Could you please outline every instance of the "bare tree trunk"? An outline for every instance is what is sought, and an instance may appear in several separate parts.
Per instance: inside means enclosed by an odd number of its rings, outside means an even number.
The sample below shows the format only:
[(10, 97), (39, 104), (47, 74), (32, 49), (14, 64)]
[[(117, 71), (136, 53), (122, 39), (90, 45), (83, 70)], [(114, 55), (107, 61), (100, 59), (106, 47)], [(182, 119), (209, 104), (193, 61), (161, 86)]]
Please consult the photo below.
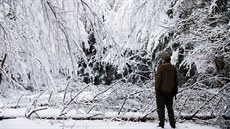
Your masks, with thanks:
[(0, 85), (2, 80), (3, 79), (1, 70), (3, 69), (4, 64), (6, 60), (7, 54), (5, 54), (0, 67)]

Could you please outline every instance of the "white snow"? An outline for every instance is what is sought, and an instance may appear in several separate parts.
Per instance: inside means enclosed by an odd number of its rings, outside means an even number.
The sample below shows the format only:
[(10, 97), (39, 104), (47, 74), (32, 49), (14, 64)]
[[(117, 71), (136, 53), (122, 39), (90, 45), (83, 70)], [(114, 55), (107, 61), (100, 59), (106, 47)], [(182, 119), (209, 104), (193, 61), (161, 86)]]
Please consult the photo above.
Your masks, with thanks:
[[(98, 120), (74, 120), (70, 119), (66, 120), (41, 120), (32, 116), (31, 115), (31, 119), (29, 119), (25, 118), (25, 113), (27, 109), (26, 108), (22, 108), (20, 109), (1, 109), (0, 112), (0, 116), (9, 117), (16, 117), (16, 119), (8, 119), (0, 121), (0, 129), (100, 129), (141, 129), (156, 129), (158, 124), (157, 120), (145, 122), (137, 122), (117, 121), (113, 121), (112, 119)], [(188, 122), (183, 122), (179, 121), (181, 122), (177, 122), (177, 129), (220, 129), (218, 126), (202, 125), (197, 124)], [(36, 112), (40, 117), (54, 117), (60, 115), (61, 111), (61, 110), (50, 108), (46, 108), (48, 109)], [(93, 115), (91, 114), (81, 114), (74, 111), (70, 111), (64, 116), (69, 117), (80, 117), (85, 118)], [(108, 112), (103, 115), (110, 117), (109, 118), (117, 117), (116, 113), (110, 112)], [(137, 113), (135, 114), (126, 114), (125, 117), (137, 117), (141, 115)], [(166, 122), (165, 125), (165, 129), (171, 129), (171, 128), (168, 122)]]
[[(118, 121), (114, 121), (110, 119), (102, 120), (74, 120), (70, 119), (66, 120), (41, 120), (34, 117), (36, 115), (32, 115), (30, 119), (25, 118), (25, 113), (27, 109), (25, 108), (13, 109), (9, 109), (5, 108), (7, 109), (1, 109), (0, 112), (0, 116), (9, 117), (16, 117), (16, 119), (9, 119), (0, 121), (0, 129), (100, 129), (141, 129), (156, 129), (158, 124), (157, 120), (153, 121), (143, 122), (136, 122)], [(213, 127), (214, 126), (202, 125), (186, 122), (178, 122), (177, 125), (177, 129), (221, 129), (217, 126)], [(62, 111), (58, 109), (48, 108), (45, 110), (43, 110), (36, 112), (40, 117), (52, 117), (59, 116), (61, 112)], [(64, 116), (69, 117), (80, 117), (85, 118), (91, 116), (92, 116), (92, 114), (88, 114), (88, 115), (73, 111), (70, 111)], [(114, 118), (118, 115), (117, 114), (112, 112), (108, 112), (103, 115), (110, 117), (108, 118)], [(136, 117), (141, 116), (141, 115), (137, 113), (135, 114), (125, 114), (125, 117)], [(165, 129), (171, 129), (171, 128), (168, 122), (166, 122), (165, 127)]]
[[(125, 121), (120, 122), (108, 120), (103, 121), (101, 120), (90, 121), (88, 120), (63, 120), (65, 121), (59, 120), (40, 120), (38, 119), (32, 120), (24, 118), (16, 118), (18, 119), (13, 119), (0, 121), (0, 125), (1, 129), (100, 129), (141, 129), (156, 129), (157, 127), (157, 123), (155, 122), (123, 122)], [(180, 123), (178, 124), (177, 125), (177, 129), (220, 129), (217, 127), (207, 126), (189, 123)], [(167, 122), (164, 129), (171, 129)]]
[[(141, 122), (130, 122), (106, 120), (102, 121), (48, 120), (43, 120), (37, 119), (35, 114), (32, 114), (30, 119), (25, 118), (25, 114), (39, 108), (39, 104), (50, 104), (47, 109), (36, 112), (39, 117), (56, 117), (63, 113), (62, 110), (69, 101), (76, 95), (76, 99), (65, 109), (65, 117), (88, 117), (97, 114), (102, 117), (115, 118), (118, 116), (118, 112), (103, 110), (114, 106), (116, 110), (122, 109), (121, 117), (137, 117), (142, 116), (151, 111), (154, 99), (150, 101), (141, 101), (145, 99), (152, 99), (148, 95), (154, 91), (148, 87), (141, 87), (123, 86), (114, 85), (109, 91), (106, 86), (98, 87), (91, 86), (86, 91), (78, 92), (87, 85), (80, 83), (81, 78), (75, 78), (77, 71), (82, 68), (79, 63), (83, 59), (87, 66), (94, 61), (104, 62), (108, 62), (118, 67), (119, 71), (123, 71), (126, 65), (140, 62), (133, 62), (130, 58), (125, 56), (127, 49), (147, 50), (149, 54), (158, 47), (160, 38), (178, 23), (180, 27), (176, 14), (180, 15), (179, 8), (184, 0), (177, 1), (173, 7), (175, 15), (173, 19), (168, 18), (166, 13), (172, 1), (164, 0), (147, 1), (147, 0), (98, 0), (94, 1), (90, 0), (74, 1), (51, 1), (45, 2), (41, 0), (25, 1), (23, 2), (2, 0), (0, 6), (0, 35), (5, 35), (0, 38), (0, 60), (2, 55), (7, 54), (6, 62), (0, 72), (3, 72), (3, 78), (0, 88), (0, 116), (9, 117), (16, 117), (16, 119), (11, 119), (0, 121), (0, 129), (44, 129), (48, 128), (57, 129), (95, 129), (93, 128), (117, 129), (121, 128), (128, 129), (155, 129), (157, 125), (157, 121)], [(219, 35), (224, 34), (227, 32), (224, 27), (217, 27), (214, 29), (203, 24), (206, 14), (203, 19), (196, 21), (201, 23), (200, 27), (196, 24), (192, 25), (189, 30), (194, 33), (185, 34), (175, 38), (175, 42), (184, 44), (185, 53), (184, 64), (191, 68), (191, 64), (195, 63), (199, 74), (206, 70), (204, 69), (214, 67), (210, 57), (214, 56), (214, 52), (213, 48), (223, 46), (219, 41), (211, 44), (208, 38), (213, 37), (219, 40)], [(93, 32), (97, 43), (95, 46), (97, 54), (91, 57), (84, 52), (83, 47), (90, 49), (89, 41), (89, 32)], [(219, 129), (219, 127), (204, 126), (192, 123), (177, 123), (177, 129)], [(130, 113), (123, 109), (122, 103), (130, 109), (136, 105), (148, 103), (142, 112)], [(125, 99), (131, 94), (144, 89), (148, 93), (147, 96), (139, 94), (137, 100)], [(223, 96), (214, 90), (210, 90), (208, 93), (216, 98), (211, 103), (217, 103), (218, 98)], [(174, 64), (178, 61), (179, 50), (173, 51), (172, 62)], [(84, 74), (88, 74), (94, 79), (93, 67), (87, 67)], [(216, 5), (217, 0), (212, 0), (209, 11), (211, 13)], [(186, 46), (194, 42), (194, 50), (185, 50)], [(210, 106), (214, 114), (220, 113), (219, 108)], [(194, 101), (194, 108), (199, 109), (201, 102)], [(33, 95), (27, 95), (25, 89), (33, 91)], [(179, 108), (190, 107), (190, 103), (184, 106)], [(165, 129), (171, 128), (167, 122)], [(116, 102), (115, 104), (108, 103), (107, 101)], [(201, 13), (197, 11), (194, 17)], [(99, 111), (93, 107), (98, 108), (103, 108)], [(12, 109), (18, 105), (19, 109)], [(122, 98), (118, 101), (116, 98)]]

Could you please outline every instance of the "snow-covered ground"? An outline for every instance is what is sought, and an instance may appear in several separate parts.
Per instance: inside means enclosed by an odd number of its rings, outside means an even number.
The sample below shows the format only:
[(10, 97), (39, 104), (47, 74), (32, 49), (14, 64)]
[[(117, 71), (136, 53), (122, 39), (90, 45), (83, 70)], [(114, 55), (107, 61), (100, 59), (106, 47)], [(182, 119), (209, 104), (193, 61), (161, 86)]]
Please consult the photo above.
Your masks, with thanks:
[[(14, 109), (8, 107), (17, 105), (18, 97), (11, 100), (2, 98), (0, 100), (0, 116), (9, 117), (16, 117), (16, 119), (9, 119), (0, 121), (0, 129), (100, 129), (152, 129), (156, 129), (158, 124), (157, 120), (145, 122), (138, 122), (116, 121), (111, 120), (113, 119), (99, 120), (74, 120), (70, 119), (66, 120), (49, 120), (45, 119), (41, 120), (36, 117), (38, 116), (43, 118), (50, 117), (54, 117), (52, 118), (58, 117), (61, 113), (61, 109), (49, 107), (37, 107), (36, 109), (44, 108), (44, 110), (37, 111), (37, 116), (33, 113), (30, 117), (30, 119), (24, 117), (27, 111), (36, 110), (29, 108), (28, 104), (34, 101), (29, 102), (29, 97), (25, 96), (23, 101), (22, 99), (18, 106), (22, 105), (22, 107)], [(120, 116), (115, 112), (105, 112), (102, 114), (97, 112), (91, 111), (88, 115), (82, 110), (69, 110), (65, 115), (65, 117), (70, 118), (86, 118), (97, 114), (98, 117), (105, 118), (103, 117), (110, 118), (116, 118)], [(177, 129), (221, 129), (217, 126), (201, 125), (193, 123), (185, 122), (177, 122)], [(139, 113), (127, 113), (119, 115), (126, 118), (135, 117), (143, 117), (143, 114)], [(165, 129), (171, 129), (170, 125), (166, 122)], [(48, 100), (43, 98), (42, 98), (42, 100)]]
[[(25, 116), (26, 108), (21, 108), (19, 109), (4, 109), (0, 111), (0, 116), (9, 117), (16, 117), (16, 119), (7, 119), (0, 121), (0, 129), (156, 129), (158, 124), (157, 120), (145, 122), (135, 122), (119, 121), (115, 121), (110, 119), (104, 120), (74, 120), (70, 119), (66, 120), (41, 120), (37, 118), (35, 118), (35, 114), (31, 116), (31, 119), (25, 118)], [(213, 126), (194, 124), (196, 123), (182, 122), (178, 122), (177, 125), (177, 129), (221, 129), (217, 126), (213, 127)], [(60, 111), (61, 110), (50, 108), (45, 109), (47, 110), (38, 111), (37, 114), (41, 117), (54, 117), (59, 115)], [(80, 115), (73, 112), (74, 111), (68, 111), (70, 112), (64, 116), (69, 117), (87, 117), (91, 115), (93, 114), (88, 114), (88, 116), (84, 114)], [(104, 115), (108, 116), (111, 118), (116, 115), (113, 113), (105, 113)], [(132, 116), (139, 116), (139, 114), (126, 114), (125, 116), (129, 117)], [(171, 129), (170, 125), (166, 122), (165, 127), (165, 129)]]
[[(16, 118), (18, 119), (13, 119), (0, 121), (0, 128), (3, 129), (156, 129), (157, 127), (157, 123), (155, 122), (121, 122), (106, 120), (108, 121), (96, 120), (95, 121), (89, 120), (76, 120), (78, 121), (72, 120), (42, 120), (36, 119), (32, 120), (25, 118)], [(178, 123), (177, 125), (177, 129), (219, 129), (218, 127), (206, 126), (196, 124), (188, 123)], [(171, 129), (167, 122), (166, 126), (165, 124), (165, 129)]]
[[(157, 121), (139, 122), (115, 121), (111, 120), (112, 119), (104, 120), (74, 120), (70, 119), (66, 120), (41, 120), (37, 118), (34, 117), (36, 116), (31, 116), (31, 119), (25, 118), (25, 116), (26, 108), (21, 108), (19, 109), (5, 109), (1, 111), (0, 116), (9, 117), (16, 117), (16, 119), (8, 119), (0, 121), (0, 129), (157, 129), (157, 125), (158, 125)], [(183, 123), (178, 122), (177, 125), (177, 129), (221, 129), (217, 126), (213, 127), (213, 126), (194, 124), (196, 123), (182, 122)], [(46, 110), (38, 111), (37, 114), (41, 117), (58, 116), (60, 112), (60, 110), (51, 108), (47, 108)], [(84, 114), (80, 115), (81, 114), (75, 114), (75, 113), (71, 111), (65, 116), (70, 117), (77, 117), (75, 116), (82, 117), (88, 117), (88, 116)], [(111, 118), (116, 114), (112, 113), (106, 113), (105, 115), (110, 117)], [(166, 121), (165, 128), (166, 129), (171, 129), (170, 125)], [(140, 114), (126, 114), (127, 118), (129, 116), (137, 116)], [(92, 114), (88, 114), (89, 116)]]

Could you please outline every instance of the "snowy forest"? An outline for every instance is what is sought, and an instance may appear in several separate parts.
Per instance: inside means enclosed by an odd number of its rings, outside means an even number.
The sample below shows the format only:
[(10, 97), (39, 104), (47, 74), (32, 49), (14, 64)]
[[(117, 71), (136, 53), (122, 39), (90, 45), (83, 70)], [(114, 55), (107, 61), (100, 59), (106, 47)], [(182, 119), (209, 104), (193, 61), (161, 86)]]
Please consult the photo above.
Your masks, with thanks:
[[(179, 92), (174, 102), (175, 115), (178, 122), (190, 121), (202, 124), (214, 125), (226, 129), (230, 129), (230, 0), (225, 0), (0, 0), (0, 120), (22, 118), (32, 119), (65, 120), (69, 119), (80, 120), (101, 120), (108, 119), (118, 121), (157, 121), (155, 93), (155, 72), (160, 63), (163, 51), (171, 54), (171, 63), (176, 66), (179, 79)], [(18, 113), (8, 113), (13, 111)]]

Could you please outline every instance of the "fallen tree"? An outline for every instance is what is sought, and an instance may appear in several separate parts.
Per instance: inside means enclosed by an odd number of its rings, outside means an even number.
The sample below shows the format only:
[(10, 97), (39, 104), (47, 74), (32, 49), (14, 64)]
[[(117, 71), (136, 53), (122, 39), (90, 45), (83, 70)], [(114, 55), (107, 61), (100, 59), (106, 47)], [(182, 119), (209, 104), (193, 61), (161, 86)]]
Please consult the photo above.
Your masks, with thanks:
[[(42, 110), (46, 110), (44, 108), (40, 109), (34, 110), (24, 117), (30, 119), (30, 116), (34, 113), (36, 113), (36, 118), (40, 119), (55, 120), (66, 120), (70, 119), (75, 120), (104, 120), (108, 119), (118, 121), (124, 121), (139, 122), (143, 122), (156, 120), (158, 118), (152, 117), (154, 116), (142, 117), (135, 117), (119, 116), (113, 117), (109, 116), (105, 116), (101, 114), (97, 114), (89, 116), (70, 117), (60, 116), (54, 117), (56, 116), (40, 116), (35, 112)], [(208, 116), (202, 115), (204, 116), (198, 115), (195, 116), (191, 115), (185, 115), (177, 117), (182, 120), (206, 120), (215, 119), (218, 117), (216, 116), (212, 116), (206, 115)], [(0, 116), (0, 120), (15, 119), (18, 117), (10, 116)], [(225, 120), (230, 120), (230, 117), (228, 116), (223, 115), (222, 118)]]

